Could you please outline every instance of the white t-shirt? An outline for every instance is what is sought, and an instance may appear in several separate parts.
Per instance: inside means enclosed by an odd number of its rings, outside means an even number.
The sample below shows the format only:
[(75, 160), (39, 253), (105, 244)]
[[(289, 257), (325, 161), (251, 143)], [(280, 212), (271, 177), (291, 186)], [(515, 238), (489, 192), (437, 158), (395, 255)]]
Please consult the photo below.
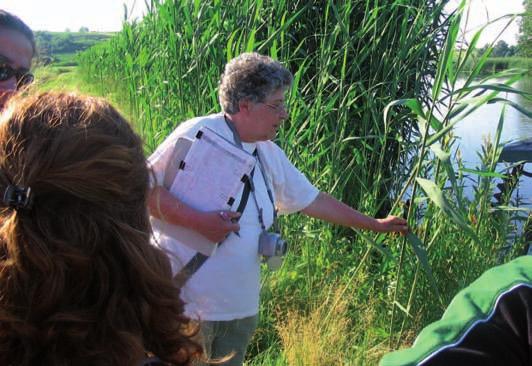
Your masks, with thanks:
[[(251, 193), (240, 221), (240, 238), (232, 232), (217, 250), (186, 283), (182, 289), (181, 296), (186, 304), (185, 311), (187, 316), (204, 320), (228, 320), (239, 319), (257, 314), (259, 303), (260, 271), (260, 259), (258, 253), (258, 240), (261, 230), (258, 218), (258, 210)], [(243, 143), (243, 148), (251, 154), (256, 147), (274, 197), (275, 204), (281, 215), (300, 211), (313, 202), (319, 192), (308, 180), (287, 158), (283, 151), (273, 141), (262, 141), (255, 143)], [(194, 138), (198, 130), (203, 126), (207, 126), (230, 141), (234, 141), (233, 134), (225, 122), (222, 113), (192, 119), (180, 124), (149, 158), (149, 163), (155, 174), (156, 183), (162, 184), (166, 166), (171, 158), (176, 140), (181, 137)], [(155, 243), (169, 253), (176, 274), (197, 252), (180, 243), (179, 239), (164, 235), (164, 223), (152, 217)], [(271, 227), (273, 219), (273, 208), (267, 192), (261, 170), (256, 168), (253, 179), (257, 201), (262, 208), (266, 228)], [(233, 206), (236, 211), (242, 192), (236, 195)]]

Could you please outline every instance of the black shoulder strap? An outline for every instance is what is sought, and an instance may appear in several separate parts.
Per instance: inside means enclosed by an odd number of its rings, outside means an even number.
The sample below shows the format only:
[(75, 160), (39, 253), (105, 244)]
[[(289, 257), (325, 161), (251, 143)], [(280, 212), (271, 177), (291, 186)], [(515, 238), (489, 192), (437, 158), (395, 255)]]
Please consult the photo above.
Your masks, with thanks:
[[(241, 217), (247, 204), (249, 198), (250, 192), (254, 190), (253, 187), (253, 182), (252, 182), (254, 174), (255, 168), (253, 168), (249, 176), (246, 176), (244, 183), (244, 188), (239, 205), (236, 211), (240, 213)], [(239, 218), (235, 220), (238, 222)]]
[[(192, 258), (174, 277), (174, 282), (179, 286), (184, 285), (190, 278), (194, 273), (196, 273), (209, 257), (199, 252), (197, 252)], [(249, 176), (245, 179), (244, 183), (244, 187), (240, 202), (238, 207), (236, 211), (240, 213), (241, 217), (247, 204), (250, 194), (253, 189), (253, 178), (255, 169), (254, 167)], [(252, 154), (256, 156), (257, 150)], [(218, 245), (222, 245), (223, 241), (218, 244)], [(234, 219), (238, 222), (239, 219)]]

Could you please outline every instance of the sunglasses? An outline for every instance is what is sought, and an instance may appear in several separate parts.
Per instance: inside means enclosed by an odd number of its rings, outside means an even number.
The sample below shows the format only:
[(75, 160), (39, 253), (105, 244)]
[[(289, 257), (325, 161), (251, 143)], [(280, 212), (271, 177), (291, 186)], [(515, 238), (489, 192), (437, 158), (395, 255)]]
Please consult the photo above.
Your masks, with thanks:
[(26, 69), (14, 69), (7, 64), (0, 64), (0, 82), (8, 80), (14, 76), (17, 81), (17, 89), (25, 85), (32, 83), (34, 79), (34, 75)]

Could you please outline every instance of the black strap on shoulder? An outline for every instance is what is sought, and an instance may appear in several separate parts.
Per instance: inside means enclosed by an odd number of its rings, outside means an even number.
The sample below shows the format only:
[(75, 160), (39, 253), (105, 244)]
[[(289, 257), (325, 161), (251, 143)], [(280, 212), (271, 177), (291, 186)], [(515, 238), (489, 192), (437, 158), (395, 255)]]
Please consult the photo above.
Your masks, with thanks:
[[(251, 191), (253, 191), (253, 187), (252, 182), (255, 168), (254, 167), (250, 173), (249, 177), (246, 177), (246, 179), (244, 183), (244, 188), (239, 205), (236, 211), (240, 213), (241, 217), (247, 204), (249, 197)], [(235, 219), (238, 223), (239, 218)]]
[[(197, 272), (209, 257), (199, 252), (197, 252), (192, 258), (174, 277), (174, 282), (181, 286), (185, 284), (190, 278), (193, 274)], [(241, 217), (247, 204), (250, 194), (253, 189), (253, 184), (252, 182), (254, 174), (255, 168), (253, 168), (249, 176), (244, 182), (244, 187), (240, 202), (238, 207), (236, 211), (240, 213)], [(255, 157), (257, 153), (256, 149), (253, 153)], [(236, 223), (240, 219), (234, 219)], [(223, 241), (218, 244), (219, 247), (223, 242)]]

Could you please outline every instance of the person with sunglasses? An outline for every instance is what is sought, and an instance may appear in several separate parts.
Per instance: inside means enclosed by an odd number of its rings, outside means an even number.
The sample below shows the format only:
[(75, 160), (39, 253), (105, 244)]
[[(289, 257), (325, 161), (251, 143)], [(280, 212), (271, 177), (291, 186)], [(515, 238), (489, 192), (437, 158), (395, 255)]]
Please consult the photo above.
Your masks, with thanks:
[(29, 84), (33, 81), (33, 76), (30, 71), (32, 60), (36, 52), (35, 40), (32, 30), (18, 17), (4, 10), (0, 9), (0, 111), (12, 94), (22, 87)]
[[(255, 53), (243, 53), (230, 61), (225, 67), (218, 90), (222, 112), (192, 119), (179, 125), (176, 129), (149, 158), (156, 180), (148, 202), (154, 230), (154, 241), (170, 253), (180, 283), (187, 278), (182, 290), (182, 298), (186, 304), (186, 314), (201, 321), (200, 326), (204, 349), (209, 357), (218, 358), (234, 354), (224, 365), (242, 365), (247, 347), (257, 325), (259, 305), (261, 255), (267, 256), (262, 249), (274, 233), (266, 231), (271, 227), (275, 228), (277, 213), (286, 214), (298, 212), (336, 224), (379, 232), (406, 232), (408, 228), (405, 220), (395, 216), (379, 219), (366, 216), (315, 187), (289, 160), (280, 147), (272, 141), (288, 116), (285, 94), (292, 84), (293, 76), (282, 64), (269, 57)], [(256, 156), (255, 171), (248, 180), (249, 192), (245, 201), (245, 187), (236, 197), (232, 207), (237, 208), (244, 202), (243, 210), (204, 212), (193, 208), (176, 198), (172, 191), (176, 184), (167, 187), (165, 176), (176, 157), (174, 153), (181, 137), (193, 139), (202, 126), (210, 128), (245, 151)], [(192, 229), (215, 243), (223, 242), (211, 256), (198, 266), (200, 256), (169, 231), (167, 223)]]

